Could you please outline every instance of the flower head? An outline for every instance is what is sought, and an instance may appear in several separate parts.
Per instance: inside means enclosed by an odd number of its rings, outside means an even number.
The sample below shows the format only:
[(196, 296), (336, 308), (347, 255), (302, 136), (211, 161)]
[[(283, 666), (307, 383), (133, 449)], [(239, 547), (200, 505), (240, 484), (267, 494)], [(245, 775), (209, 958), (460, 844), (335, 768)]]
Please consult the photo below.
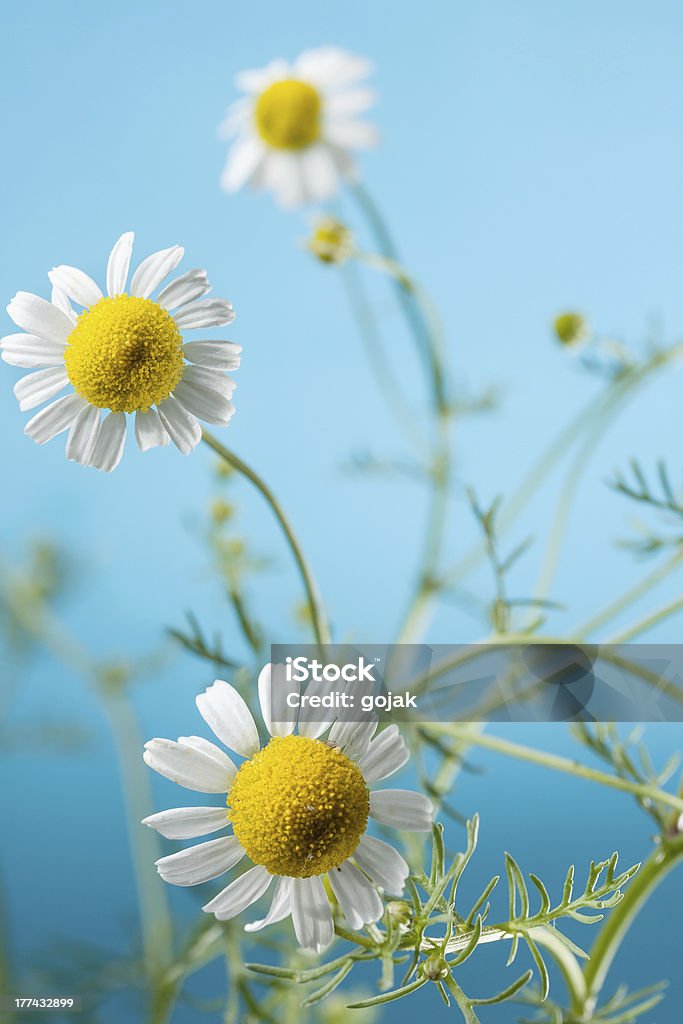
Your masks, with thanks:
[(227, 191), (234, 191), (247, 184), (272, 191), (283, 206), (290, 207), (328, 199), (337, 191), (340, 178), (353, 174), (352, 150), (372, 146), (376, 138), (374, 127), (357, 117), (374, 103), (374, 94), (361, 83), (371, 72), (370, 62), (337, 48), (324, 47), (303, 52), (292, 64), (278, 59), (263, 69), (243, 72), (237, 76), (237, 87), (247, 94), (231, 107), (221, 129), (225, 137), (236, 137), (220, 182)]
[(367, 834), (368, 819), (411, 832), (431, 829), (432, 805), (423, 794), (402, 790), (370, 791), (371, 785), (396, 773), (408, 760), (408, 752), (395, 724), (376, 736), (377, 717), (365, 715), (362, 721), (314, 721), (300, 713), (297, 733), (294, 722), (273, 722), (272, 668), (267, 664), (258, 681), (261, 710), (270, 739), (261, 747), (257, 726), (243, 698), (231, 685), (219, 679), (196, 699), (199, 711), (218, 739), (244, 759), (238, 767), (222, 749), (202, 737), (181, 737), (177, 742), (156, 738), (146, 744), (144, 759), (154, 770), (184, 787), (204, 793), (225, 794), (225, 804), (215, 807), (187, 807), (161, 811), (143, 821), (170, 839), (192, 839), (231, 827), (231, 834), (177, 852), (156, 862), (163, 880), (188, 887), (220, 876), (246, 857), (254, 864), (202, 908), (220, 920), (232, 919), (258, 900), (275, 880), (272, 903), (266, 918), (245, 926), (249, 932), (291, 916), (300, 945), (321, 952), (334, 938), (333, 918), (324, 877), (348, 925), (354, 930), (379, 919), (384, 910), (378, 889), (400, 896), (410, 869), (394, 847)]
[(236, 384), (223, 372), (239, 368), (241, 347), (225, 340), (183, 342), (182, 330), (226, 325), (234, 319), (233, 307), (227, 300), (203, 297), (211, 290), (205, 270), (190, 270), (164, 286), (155, 298), (151, 297), (180, 262), (185, 252), (181, 246), (169, 247), (145, 258), (128, 281), (134, 233), (122, 234), (110, 253), (106, 275), (106, 295), (89, 275), (72, 266), (57, 266), (48, 275), (52, 285), (51, 302), (28, 292), (18, 292), (7, 307), (10, 317), (25, 333), (1, 338), (2, 358), (11, 365), (35, 369), (16, 384), (14, 390), (22, 411), (35, 408), (70, 387), (70, 392), (43, 407), (27, 424), (24, 432), (40, 444), (68, 429), (67, 458), (111, 472), (121, 459), (125, 443), (127, 414), (135, 414), (135, 435), (141, 451), (173, 442), (185, 455), (198, 444), (201, 434), (198, 418), (210, 423), (227, 424), (235, 410), (230, 400)]

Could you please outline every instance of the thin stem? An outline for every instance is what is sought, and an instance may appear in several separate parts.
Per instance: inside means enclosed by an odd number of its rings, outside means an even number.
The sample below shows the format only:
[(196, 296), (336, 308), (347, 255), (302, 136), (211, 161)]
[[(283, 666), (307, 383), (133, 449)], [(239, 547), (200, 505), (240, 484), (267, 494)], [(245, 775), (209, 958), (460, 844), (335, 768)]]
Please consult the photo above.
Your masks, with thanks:
[[(518, 488), (507, 500), (501, 514), (500, 523), (500, 532), (507, 530), (547, 478), (552, 468), (583, 433), (592, 427), (595, 418), (601, 416), (605, 404), (614, 401), (615, 406), (622, 405), (631, 394), (653, 374), (683, 356), (683, 342), (679, 342), (664, 350), (657, 351), (639, 367), (627, 371), (622, 378), (601, 391), (583, 407), (559, 433), (525, 476)], [(479, 543), (449, 570), (444, 582), (452, 586), (473, 569), (481, 560), (485, 552), (483, 543)]]
[(363, 280), (354, 261), (350, 259), (342, 269), (342, 280), (346, 290), (348, 299), (359, 326), (361, 337), (364, 341), (368, 360), (374, 372), (378, 387), (383, 395), (386, 404), (411, 447), (424, 458), (426, 443), (415, 421), (413, 412), (383, 348), (378, 326), (364, 290)]
[(330, 633), (319, 592), (295, 534), (279, 502), (269, 487), (257, 473), (240, 458), (224, 446), (205, 428), (202, 434), (203, 441), (229, 465), (249, 480), (266, 500), (279, 523), (301, 576), (317, 644), (321, 647), (330, 643)]
[(649, 574), (637, 584), (573, 631), (575, 635), (586, 637), (614, 618), (645, 594), (668, 575), (670, 571), (683, 561), (683, 546), (668, 559)]
[(152, 988), (156, 986), (160, 970), (169, 963), (172, 953), (172, 925), (163, 885), (159, 884), (154, 864), (159, 852), (155, 836), (139, 824), (151, 803), (148, 779), (140, 754), (143, 742), (138, 738), (136, 717), (123, 695), (112, 696), (104, 689), (101, 673), (86, 649), (67, 633), (46, 604), (32, 605), (8, 589), (8, 599), (12, 599), (12, 610), (25, 629), (55, 657), (81, 676), (98, 697), (106, 714), (116, 747), (123, 788), (132, 862), (140, 909), (139, 919), (147, 971)]
[[(665, 804), (676, 809), (679, 813), (683, 812), (683, 798), (677, 796), (655, 786), (631, 781), (585, 766), (574, 760), (524, 746), (495, 736), (468, 732), (464, 735), (469, 745), (474, 745), (530, 763), (545, 767), (612, 788), (630, 793), (635, 796)], [(458, 738), (462, 733), (461, 726), (445, 723), (423, 723), (422, 730), (438, 735), (449, 735)]]
[(635, 638), (683, 609), (683, 597), (672, 601), (623, 630), (606, 642), (613, 644), (619, 644), (631, 641)]
[(452, 462), (450, 428), (452, 413), (446, 391), (445, 348), (442, 326), (431, 298), (406, 271), (399, 261), (397, 247), (386, 223), (374, 201), (362, 186), (356, 184), (351, 190), (375, 237), (379, 253), (356, 252), (356, 257), (389, 276), (395, 286), (400, 307), (421, 356), (426, 361), (436, 430), (430, 461), (433, 485), (424, 538), (420, 574), (416, 592), (409, 604), (398, 631), (397, 643), (407, 643), (414, 639), (424, 627), (426, 614), (439, 588), (436, 582), (445, 531)]

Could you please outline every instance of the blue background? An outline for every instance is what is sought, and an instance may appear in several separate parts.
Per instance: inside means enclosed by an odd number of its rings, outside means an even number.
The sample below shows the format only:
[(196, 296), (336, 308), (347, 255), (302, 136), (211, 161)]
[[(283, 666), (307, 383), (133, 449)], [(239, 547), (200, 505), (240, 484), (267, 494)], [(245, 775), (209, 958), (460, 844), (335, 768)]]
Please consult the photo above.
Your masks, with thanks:
[[(216, 293), (232, 299), (239, 316), (229, 336), (244, 345), (235, 419), (223, 438), (269, 480), (296, 525), (340, 635), (386, 643), (400, 616), (416, 564), (424, 512), (422, 492), (408, 481), (367, 480), (340, 471), (353, 453), (400, 454), (400, 442), (381, 404), (336, 273), (316, 264), (301, 247), (308, 218), (279, 211), (268, 196), (222, 195), (217, 184), (226, 150), (215, 131), (234, 93), (233, 73), (329, 41), (373, 58), (382, 144), (362, 160), (363, 176), (395, 230), (406, 263), (429, 288), (443, 312), (457, 383), (475, 389), (497, 380), (506, 398), (499, 413), (458, 427), (458, 471), (484, 500), (511, 490), (542, 444), (595, 392), (596, 386), (553, 341), (548, 324), (564, 307), (582, 308), (598, 329), (641, 349), (650, 330), (673, 342), (683, 320), (682, 179), (683, 15), (677, 2), (463, 2), (294, 4), (163, 3), (92, 5), (77, 0), (64, 7), (30, 1), (3, 11), (2, 117), (5, 154), (0, 170), (3, 200), (0, 293), (8, 300), (18, 288), (48, 294), (46, 272), (60, 262), (76, 264), (102, 280), (109, 247), (123, 230), (136, 230), (136, 258), (177, 241), (186, 247), (185, 267), (207, 266)], [(3, 551), (14, 558), (31, 538), (50, 536), (74, 555), (83, 570), (63, 612), (72, 631), (99, 655), (134, 655), (157, 647), (165, 629), (190, 608), (239, 656), (242, 648), (197, 534), (214, 487), (210, 453), (128, 452), (112, 477), (65, 462), (61, 438), (41, 449), (28, 440), (10, 388), (18, 372), (2, 367)], [(82, 756), (59, 761), (35, 751), (4, 759), (0, 806), (9, 911), (20, 961), (33, 965), (58, 934), (117, 946), (123, 939), (122, 908), (134, 909), (118, 782), (110, 740), (96, 703), (77, 680), (45, 657), (23, 676), (10, 710), (12, 724), (52, 711), (89, 726), (93, 743)], [(566, 864), (623, 850), (625, 860), (639, 859), (648, 848), (648, 826), (619, 796), (482, 755), (488, 776), (464, 780), (455, 802), (465, 811), (483, 811), (482, 880), (499, 867), (506, 846), (530, 869), (556, 883)], [(628, 533), (632, 510), (603, 480), (635, 454), (647, 465), (662, 455), (680, 479), (681, 379), (673, 372), (641, 394), (597, 448), (579, 494), (553, 593), (569, 610), (555, 615), (552, 628), (567, 629), (635, 581), (644, 568), (613, 542)], [(298, 635), (292, 613), (300, 588), (266, 508), (239, 483), (240, 528), (273, 563), (252, 597), (276, 640)], [(145, 735), (176, 735), (198, 727), (192, 697), (212, 679), (203, 663), (176, 657), (136, 695)], [(613, 975), (635, 987), (678, 973), (670, 903), (682, 893), (674, 879), (643, 916)], [(559, 485), (554, 475), (516, 529), (515, 541), (532, 532), (539, 538), (513, 576), (520, 593), (532, 589)], [(410, 346), (386, 292), (378, 292), (390, 357), (420, 409), (426, 408)], [(439, 613), (428, 636), (434, 643), (477, 639), (485, 626), (450, 604)], [(465, 551), (476, 533), (466, 503), (457, 495), (448, 515), (451, 558)], [(555, 749), (570, 749), (564, 731), (516, 730), (523, 740)], [(623, 617), (626, 624), (678, 592), (678, 578)], [(679, 983), (652, 1021), (673, 1023), (683, 992)], [(681, 744), (678, 726), (649, 731), (663, 752)], [(679, 638), (675, 619), (650, 636), (670, 643)], [(486, 990), (487, 950), (472, 988)], [(483, 569), (471, 585), (488, 594), (489, 578)], [(394, 1009), (392, 1020), (415, 1011), (407, 1002)], [(157, 807), (174, 799), (160, 783)]]

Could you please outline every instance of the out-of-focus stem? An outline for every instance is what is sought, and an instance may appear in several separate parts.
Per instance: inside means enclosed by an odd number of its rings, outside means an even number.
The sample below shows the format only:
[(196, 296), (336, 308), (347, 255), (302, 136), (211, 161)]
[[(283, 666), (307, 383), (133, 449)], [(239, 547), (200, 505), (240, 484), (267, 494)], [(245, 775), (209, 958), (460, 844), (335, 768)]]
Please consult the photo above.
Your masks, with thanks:
[(441, 323), (431, 299), (400, 263), (396, 244), (386, 223), (374, 201), (362, 186), (356, 184), (351, 190), (374, 235), (380, 253), (356, 252), (356, 257), (388, 276), (393, 281), (400, 306), (419, 353), (426, 362), (432, 409), (435, 421), (435, 435), (429, 458), (432, 483), (432, 494), (426, 523), (417, 589), (407, 608), (398, 631), (397, 643), (413, 642), (425, 627), (428, 611), (439, 588), (438, 580), (451, 480), (451, 427), (452, 411), (446, 389), (445, 348)]
[(316, 641), (320, 647), (330, 643), (330, 635), (327, 621), (318, 589), (298, 541), (281, 505), (270, 488), (257, 473), (238, 456), (219, 442), (210, 432), (203, 429), (203, 441), (229, 465), (250, 481), (265, 499), (278, 521), (294, 559), (302, 579)]
[(505, 740), (500, 737), (484, 734), (462, 733), (462, 725), (446, 723), (423, 723), (422, 730), (437, 735), (464, 736), (468, 744), (477, 746), (530, 763), (545, 767), (611, 788), (631, 793), (636, 796), (673, 807), (679, 814), (683, 812), (683, 798), (651, 785), (633, 782), (589, 767), (571, 759)]
[(608, 605), (573, 631), (575, 635), (586, 637), (614, 618), (631, 605), (642, 597), (669, 574), (669, 572), (683, 561), (683, 548), (679, 548), (672, 555), (637, 584)]

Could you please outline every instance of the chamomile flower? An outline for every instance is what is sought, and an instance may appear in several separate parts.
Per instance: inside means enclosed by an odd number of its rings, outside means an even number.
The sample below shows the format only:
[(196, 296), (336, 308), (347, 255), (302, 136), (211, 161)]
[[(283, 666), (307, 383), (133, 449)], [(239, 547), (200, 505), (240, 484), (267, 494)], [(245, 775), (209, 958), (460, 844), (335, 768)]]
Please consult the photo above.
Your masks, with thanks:
[(246, 185), (274, 192), (281, 205), (288, 207), (327, 200), (338, 191), (340, 179), (354, 174), (353, 150), (372, 146), (376, 140), (375, 127), (359, 118), (374, 102), (374, 95), (363, 83), (371, 71), (370, 62), (337, 48), (329, 46), (303, 52), (292, 64), (277, 59), (263, 69), (241, 72), (235, 82), (246, 95), (231, 107), (220, 131), (224, 138), (236, 136), (221, 179), (222, 188), (233, 192)]
[(160, 876), (169, 883), (188, 887), (214, 879), (248, 858), (253, 865), (202, 907), (219, 920), (230, 920), (249, 908), (274, 884), (273, 898), (266, 917), (245, 926), (251, 932), (291, 916), (299, 945), (320, 952), (333, 940), (334, 924), (325, 879), (349, 927), (356, 930), (379, 919), (384, 909), (379, 889), (400, 896), (409, 873), (408, 864), (393, 846), (366, 833), (369, 819), (401, 830), (430, 831), (432, 818), (432, 803), (421, 793), (395, 789), (371, 791), (370, 786), (396, 773), (410, 756), (395, 724), (375, 736), (378, 718), (366, 716), (363, 721), (317, 721), (299, 711), (298, 732), (293, 722), (272, 721), (274, 707), (269, 664), (259, 676), (259, 704), (270, 739), (261, 747), (256, 723), (243, 698), (231, 685), (219, 679), (196, 699), (199, 712), (221, 742), (245, 760), (238, 767), (223, 749), (199, 736), (181, 737), (176, 741), (155, 738), (145, 745), (145, 763), (170, 780), (197, 792), (226, 795), (221, 806), (185, 807), (155, 813), (143, 821), (169, 839), (193, 839), (230, 828), (231, 833), (163, 857), (156, 863)]
[[(136, 442), (142, 451), (172, 443), (185, 455), (191, 451), (202, 437), (198, 418), (210, 423), (227, 424), (235, 411), (231, 399), (236, 384), (224, 372), (239, 368), (241, 347), (225, 340), (183, 340), (183, 330), (223, 326), (235, 319), (232, 305), (224, 299), (203, 297), (211, 290), (205, 270), (190, 270), (164, 285), (155, 298), (151, 297), (180, 263), (185, 251), (176, 245), (145, 257), (128, 281), (134, 234), (128, 231), (117, 240), (108, 259), (105, 294), (91, 277), (75, 267), (60, 265), (48, 274), (52, 287), (51, 302), (29, 292), (18, 291), (6, 310), (22, 332), (0, 339), (2, 358), (13, 366), (34, 369), (13, 387), (22, 412), (49, 402), (29, 420), (24, 432), (41, 445), (67, 429), (66, 457), (107, 472), (116, 468), (123, 454), (128, 416), (134, 414)], [(49, 401), (69, 387), (69, 393)]]

